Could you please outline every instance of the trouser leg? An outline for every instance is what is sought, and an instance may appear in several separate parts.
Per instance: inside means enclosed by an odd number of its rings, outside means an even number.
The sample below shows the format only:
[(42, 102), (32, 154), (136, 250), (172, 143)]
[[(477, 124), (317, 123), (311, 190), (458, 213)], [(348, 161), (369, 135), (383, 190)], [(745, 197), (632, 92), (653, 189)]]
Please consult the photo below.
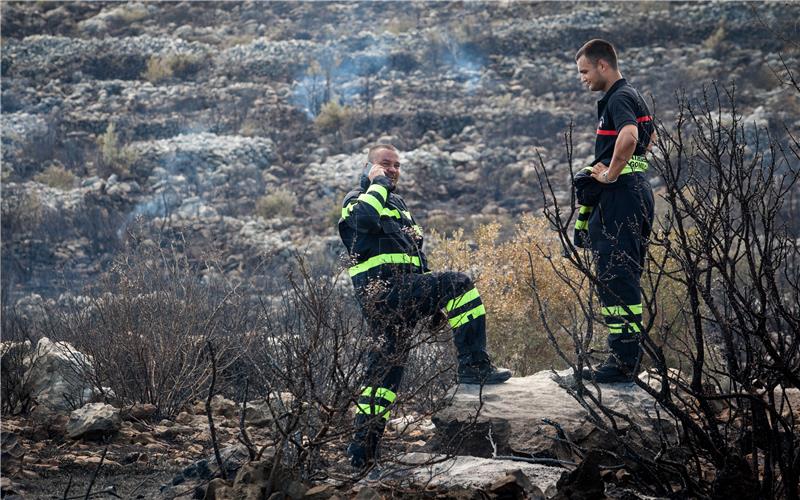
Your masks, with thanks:
[(416, 275), (409, 278), (409, 285), (406, 289), (407, 293), (402, 299), (404, 304), (411, 304), (406, 315), (415, 318), (429, 317), (442, 309), (446, 314), (453, 331), (453, 340), (458, 353), (460, 363), (476, 362), (488, 359), (486, 348), (486, 312), (479, 293), (472, 280), (464, 273), (448, 271)]
[(471, 279), (464, 273), (450, 272), (423, 274), (415, 279), (415, 286), (411, 288), (417, 302), (425, 304), (415, 309), (423, 315), (429, 315), (442, 310), (446, 313), (453, 332), (453, 340), (458, 353), (458, 383), (473, 384), (496, 384), (503, 383), (511, 377), (511, 370), (496, 368), (491, 362), (487, 351), (486, 322), (486, 311), (479, 293)]
[(364, 383), (356, 402), (355, 431), (353, 439), (348, 449), (352, 465), (359, 468), (367, 467), (376, 461), (381, 438), (392, 410), (403, 375), (407, 352), (402, 336), (403, 329), (414, 327), (406, 324), (397, 324), (397, 318), (390, 314), (379, 318), (373, 318), (370, 322), (375, 343), (368, 354)]
[(444, 295), (444, 308), (454, 335), (454, 343), (457, 349), (460, 363), (480, 362), (488, 359), (488, 354), (486, 350), (486, 310), (479, 293), (471, 279), (463, 273), (442, 273), (440, 279), (443, 283)]

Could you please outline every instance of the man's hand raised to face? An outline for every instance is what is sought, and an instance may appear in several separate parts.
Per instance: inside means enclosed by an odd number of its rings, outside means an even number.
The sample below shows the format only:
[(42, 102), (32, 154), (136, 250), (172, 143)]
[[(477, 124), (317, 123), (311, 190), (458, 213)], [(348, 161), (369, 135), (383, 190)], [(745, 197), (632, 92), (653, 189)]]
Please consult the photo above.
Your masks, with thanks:
[(383, 175), (385, 176), (386, 174), (384, 167), (379, 164), (373, 164), (369, 172), (368, 173), (368, 177), (371, 182), (377, 177)]

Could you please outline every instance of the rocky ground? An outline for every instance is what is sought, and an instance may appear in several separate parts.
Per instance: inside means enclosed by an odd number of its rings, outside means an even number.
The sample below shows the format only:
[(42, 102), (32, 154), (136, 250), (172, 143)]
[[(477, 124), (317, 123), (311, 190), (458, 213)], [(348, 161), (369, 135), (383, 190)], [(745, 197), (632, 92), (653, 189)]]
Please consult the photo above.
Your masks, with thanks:
[[(52, 343), (46, 338), (39, 341), (36, 360), (29, 363), (24, 390), (35, 404), (26, 416), (2, 418), (3, 498), (82, 498), (90, 489), (98, 495), (126, 498), (262, 498), (270, 483), (286, 498), (372, 498), (404, 492), (428, 498), (641, 498), (643, 484), (634, 479), (639, 467), (606, 433), (592, 424), (588, 412), (568, 395), (570, 371), (543, 372), (487, 387), (464, 385), (452, 387), (449, 406), (430, 418), (404, 409), (387, 424), (382, 463), (385, 468), (380, 476), (363, 478), (351, 469), (342, 452), (346, 438), (332, 441), (323, 449), (319, 458), (326, 466), (304, 480), (279, 468), (272, 472), (272, 458), (278, 449), (274, 432), (281, 411), (289, 411), (293, 396), (285, 392), (272, 400), (254, 399), (243, 406), (222, 396), (188, 402), (173, 418), (160, 418), (153, 404), (116, 405), (103, 402), (75, 370), (77, 351), (66, 343)], [(630, 383), (602, 389), (608, 409), (631, 418), (630, 423), (619, 422), (620, 429), (627, 432), (629, 444), (642, 445), (653, 438), (677, 443), (678, 438), (673, 423), (653, 412), (653, 400), (641, 389)], [(228, 480), (221, 477), (212, 443), (217, 442)], [(787, 411), (797, 410), (800, 392), (793, 389)], [(245, 443), (253, 443), (261, 458), (251, 462)], [(94, 401), (81, 405), (67, 405), (79, 397)], [(214, 440), (208, 418), (209, 411), (214, 423)], [(584, 450), (607, 450), (602, 456)], [(667, 454), (679, 453), (679, 446)]]

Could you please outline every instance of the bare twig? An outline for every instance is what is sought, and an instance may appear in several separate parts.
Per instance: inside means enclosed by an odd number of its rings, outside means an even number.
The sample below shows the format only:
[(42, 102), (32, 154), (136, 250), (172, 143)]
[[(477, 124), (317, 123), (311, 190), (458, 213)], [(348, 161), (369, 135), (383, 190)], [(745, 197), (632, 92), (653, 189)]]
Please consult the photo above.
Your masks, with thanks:
[(88, 499), (90, 496), (91, 490), (96, 480), (98, 474), (103, 465), (108, 449), (108, 445), (106, 445), (103, 451), (99, 462), (97, 466), (94, 471), (84, 497), (84, 499)]
[(206, 404), (206, 413), (209, 425), (210, 434), (216, 460), (222, 479), (227, 481), (227, 474), (226, 469), (221, 457), (217, 440), (215, 427), (213, 419), (211, 402), (214, 394), (214, 388), (216, 380), (217, 371), (216, 364), (216, 359), (212, 343), (209, 339), (206, 343), (212, 367), (211, 379)]
[(245, 381), (244, 393), (242, 399), (241, 411), (239, 424), (240, 432), (240, 441), (247, 447), (249, 458), (252, 462), (256, 457), (256, 450), (245, 428), (245, 418), (249, 384), (249, 376)]

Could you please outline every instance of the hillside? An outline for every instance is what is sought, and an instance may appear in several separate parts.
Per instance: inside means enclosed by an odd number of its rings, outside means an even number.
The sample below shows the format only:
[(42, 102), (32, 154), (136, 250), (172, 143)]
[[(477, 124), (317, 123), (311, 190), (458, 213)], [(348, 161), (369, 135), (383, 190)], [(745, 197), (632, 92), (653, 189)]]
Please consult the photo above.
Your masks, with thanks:
[(623, 72), (654, 103), (657, 116), (667, 124), (673, 119), (676, 91), (699, 97), (705, 84), (736, 82), (739, 109), (746, 121), (766, 125), (779, 135), (800, 126), (800, 103), (774, 77), (782, 54), (789, 67), (798, 67), (798, 50), (790, 43), (797, 4), (683, 3), (522, 4), (508, 3), (200, 3), (4, 2), (2, 26), (3, 200), (3, 295), (18, 298), (32, 292), (54, 297), (92, 281), (109, 266), (133, 224), (156, 240), (184, 237), (194, 259), (212, 252), (230, 273), (248, 273), (267, 255), (277, 271), (295, 248), (335, 267), (338, 244), (334, 225), (341, 197), (355, 184), (365, 145), (388, 139), (404, 151), (402, 190), (424, 227), (446, 232), (496, 219), (507, 222), (525, 212), (536, 212), (542, 203), (534, 168), (540, 154), (566, 197), (568, 174), (563, 135), (573, 121), (575, 164), (591, 160), (595, 96), (580, 87), (573, 59), (574, 50), (590, 37), (606, 37), (618, 44)]

